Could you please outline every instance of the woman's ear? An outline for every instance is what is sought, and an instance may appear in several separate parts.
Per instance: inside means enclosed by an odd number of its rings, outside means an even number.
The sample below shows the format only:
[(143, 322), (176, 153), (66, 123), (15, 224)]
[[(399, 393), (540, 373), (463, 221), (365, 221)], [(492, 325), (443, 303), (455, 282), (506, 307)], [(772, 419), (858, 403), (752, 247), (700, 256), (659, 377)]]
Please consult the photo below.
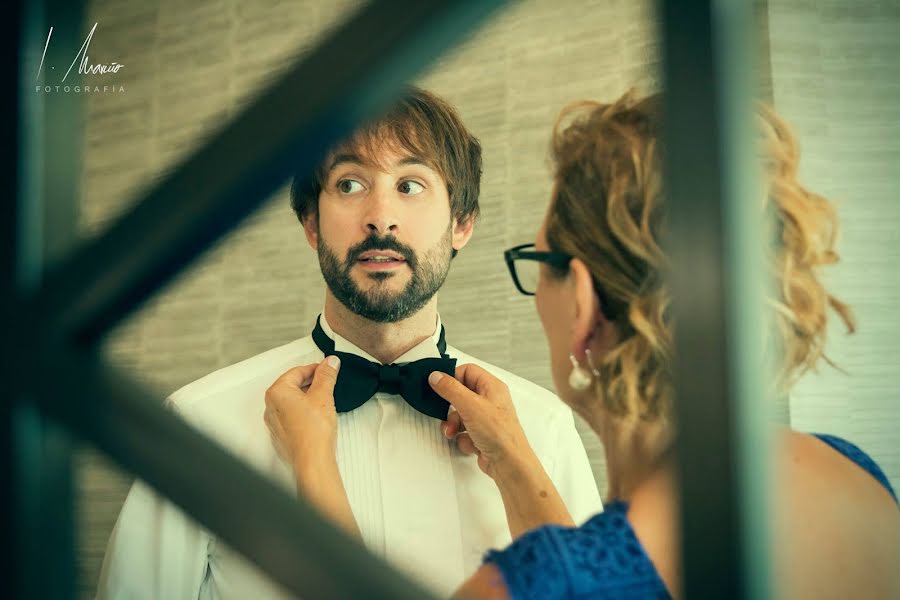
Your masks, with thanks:
[(301, 220), (306, 238), (310, 247), (314, 250), (318, 250), (318, 234), (319, 230), (318, 225), (318, 214), (315, 212), (308, 212)]
[(585, 349), (589, 347), (591, 339), (598, 333), (598, 329), (604, 324), (605, 320), (601, 311), (600, 301), (595, 289), (590, 271), (581, 259), (574, 258), (569, 262), (570, 273), (574, 294), (575, 311), (571, 343), (572, 347), (572, 352), (579, 361), (583, 357)]

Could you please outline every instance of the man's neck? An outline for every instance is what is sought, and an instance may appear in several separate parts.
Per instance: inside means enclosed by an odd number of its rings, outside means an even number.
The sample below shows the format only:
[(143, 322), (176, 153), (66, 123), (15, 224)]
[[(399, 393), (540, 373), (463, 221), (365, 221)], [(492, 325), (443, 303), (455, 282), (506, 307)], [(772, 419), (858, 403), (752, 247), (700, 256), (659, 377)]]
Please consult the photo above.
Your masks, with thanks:
[(325, 318), (334, 333), (341, 336), (384, 364), (389, 364), (434, 334), (437, 321), (437, 296), (433, 297), (423, 308), (405, 320), (393, 323), (383, 323), (371, 321), (352, 312), (337, 300), (330, 292), (326, 290), (326, 298), (324, 310)]

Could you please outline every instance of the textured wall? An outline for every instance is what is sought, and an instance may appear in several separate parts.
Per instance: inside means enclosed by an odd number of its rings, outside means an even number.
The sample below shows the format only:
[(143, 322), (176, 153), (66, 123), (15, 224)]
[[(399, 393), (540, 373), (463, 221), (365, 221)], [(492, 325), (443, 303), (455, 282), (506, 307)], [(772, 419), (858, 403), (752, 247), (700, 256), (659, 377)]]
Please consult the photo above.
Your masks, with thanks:
[(875, 456), (896, 489), (900, 486), (900, 324), (900, 202), (896, 199), (900, 183), (900, 52), (900, 3), (896, 0), (769, 0), (772, 75), (775, 106), (793, 125), (802, 143), (800, 174), (811, 188), (836, 202), (843, 229), (839, 246), (842, 262), (825, 270), (826, 280), (834, 294), (852, 305), (858, 320), (858, 333), (847, 336), (839, 326), (831, 327), (827, 353), (846, 373), (827, 366), (802, 381), (791, 398), (792, 425), (800, 430), (830, 432), (847, 437)]
[[(471, 244), (456, 258), (439, 305), (452, 344), (550, 388), (546, 348), (532, 302), (514, 291), (501, 256), (503, 248), (532, 240), (551, 192), (546, 154), (552, 120), (565, 102), (584, 97), (611, 99), (635, 84), (645, 91), (654, 87), (656, 51), (650, 1), (524, 1), (503, 12), (458, 49), (441, 59), (420, 82), (455, 104), (484, 147), (483, 214)], [(230, 117), (270, 78), (354, 7), (355, 2), (246, 2), (215, 0), (145, 4), (94, 0), (88, 21), (100, 23), (91, 47), (95, 60), (124, 62), (125, 93), (88, 97), (81, 228), (87, 236), (109, 224), (144, 185), (163, 173)], [(213, 370), (307, 334), (321, 306), (324, 288), (315, 255), (307, 246), (282, 190), (259, 212), (205, 256), (112, 337), (106, 350), (115, 362), (134, 372), (163, 395)], [(93, 452), (80, 456), (80, 552), (83, 594), (92, 594), (105, 545), (130, 481)], [(588, 445), (603, 487), (600, 446), (588, 432)]]

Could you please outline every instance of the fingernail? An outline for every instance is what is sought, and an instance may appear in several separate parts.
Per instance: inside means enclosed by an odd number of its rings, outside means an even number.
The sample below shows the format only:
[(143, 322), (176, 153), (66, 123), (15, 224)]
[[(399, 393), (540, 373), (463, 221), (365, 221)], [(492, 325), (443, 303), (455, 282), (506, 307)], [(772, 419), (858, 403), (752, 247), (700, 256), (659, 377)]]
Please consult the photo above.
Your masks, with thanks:
[(340, 366), (340, 360), (337, 356), (333, 355), (326, 359), (327, 364), (333, 368), (333, 369), (338, 370)]
[(439, 371), (435, 371), (430, 374), (428, 379), (430, 384), (435, 385), (443, 378), (444, 374)]

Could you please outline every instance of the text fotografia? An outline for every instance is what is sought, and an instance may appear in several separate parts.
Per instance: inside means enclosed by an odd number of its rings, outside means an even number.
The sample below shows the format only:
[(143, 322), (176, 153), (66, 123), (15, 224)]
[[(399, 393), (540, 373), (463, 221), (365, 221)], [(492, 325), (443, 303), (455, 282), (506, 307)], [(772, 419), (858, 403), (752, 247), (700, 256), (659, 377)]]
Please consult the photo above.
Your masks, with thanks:
[(106, 85), (101, 86), (97, 85), (84, 85), (68, 86), (57, 85), (53, 86), (35, 86), (35, 92), (52, 93), (117, 93), (126, 91), (124, 86)]
[[(124, 85), (99, 85), (95, 84), (63, 85), (74, 67), (78, 62), (78, 75), (105, 75), (117, 73), (126, 66), (117, 62), (106, 64), (90, 64), (88, 50), (94, 34), (99, 24), (95, 23), (62, 79), (59, 85), (43, 85), (39, 84), (47, 52), (53, 33), (53, 27), (50, 28), (35, 81), (35, 91), (47, 93), (96, 93), (125, 92)], [(50, 70), (55, 70), (55, 66), (50, 66)]]

